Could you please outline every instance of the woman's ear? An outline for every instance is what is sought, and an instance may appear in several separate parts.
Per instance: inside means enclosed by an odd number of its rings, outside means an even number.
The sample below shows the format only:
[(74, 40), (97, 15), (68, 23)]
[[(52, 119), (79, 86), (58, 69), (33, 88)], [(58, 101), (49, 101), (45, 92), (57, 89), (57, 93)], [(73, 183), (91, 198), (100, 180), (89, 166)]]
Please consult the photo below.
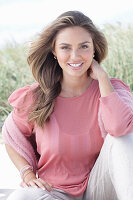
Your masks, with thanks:
[(55, 51), (54, 50), (52, 52), (55, 60), (56, 59), (57, 59)]
[(52, 50), (53, 55), (56, 56), (56, 54), (54, 50)]

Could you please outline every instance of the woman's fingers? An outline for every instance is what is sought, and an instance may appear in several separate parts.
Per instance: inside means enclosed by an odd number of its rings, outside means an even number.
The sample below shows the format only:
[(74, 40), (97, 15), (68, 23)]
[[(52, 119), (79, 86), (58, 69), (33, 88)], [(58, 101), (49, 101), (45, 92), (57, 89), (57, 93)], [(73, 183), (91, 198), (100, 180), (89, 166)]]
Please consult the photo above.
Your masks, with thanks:
[(32, 181), (40, 188), (44, 190), (47, 190), (47, 187), (41, 183), (39, 179), (36, 179)]
[(52, 185), (46, 182), (40, 178), (36, 180), (40, 181), (39, 182), (39, 184), (44, 185), (42, 186), (46, 188), (46, 190), (51, 191), (52, 189)]
[(38, 188), (38, 186), (35, 181), (37, 180), (35, 179), (30, 181), (29, 180), (28, 186), (31, 187)]
[(21, 185), (23, 187), (28, 187), (28, 183), (27, 185), (24, 181)]
[(38, 187), (44, 190), (46, 190), (50, 192), (52, 189), (52, 185), (46, 182), (39, 178), (37, 179), (33, 179), (27, 183), (28, 187), (31, 187), (29, 186), (37, 188)]

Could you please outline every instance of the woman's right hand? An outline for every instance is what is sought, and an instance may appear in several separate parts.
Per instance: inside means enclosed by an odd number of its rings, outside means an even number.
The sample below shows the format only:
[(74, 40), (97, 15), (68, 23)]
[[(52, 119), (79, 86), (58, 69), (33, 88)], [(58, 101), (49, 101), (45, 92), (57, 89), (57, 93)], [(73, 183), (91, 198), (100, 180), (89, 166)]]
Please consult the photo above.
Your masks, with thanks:
[(40, 178), (37, 178), (34, 172), (33, 171), (29, 171), (29, 174), (27, 171), (29, 170), (25, 171), (28, 173), (26, 174), (28, 175), (24, 176), (23, 183), (23, 187), (31, 187), (40, 188), (44, 190), (48, 190), (50, 192), (52, 190), (52, 186), (51, 184), (46, 182)]
[[(28, 169), (22, 173), (22, 178), (23, 182), (21, 184), (22, 187), (34, 187), (43, 188), (41, 189), (46, 190), (51, 191), (52, 189), (52, 185), (46, 182), (40, 178), (37, 178), (35, 174), (31, 169)], [(25, 166), (30, 164), (15, 150), (10, 145), (6, 144), (5, 146), (8, 154), (13, 163), (14, 163), (16, 167), (19, 171)]]

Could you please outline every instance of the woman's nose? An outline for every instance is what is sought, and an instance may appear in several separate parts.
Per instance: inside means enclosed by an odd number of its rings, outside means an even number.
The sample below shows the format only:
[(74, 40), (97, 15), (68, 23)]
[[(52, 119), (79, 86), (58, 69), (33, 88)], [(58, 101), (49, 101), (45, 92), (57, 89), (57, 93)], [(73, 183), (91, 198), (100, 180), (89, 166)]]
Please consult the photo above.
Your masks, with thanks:
[(71, 59), (75, 60), (76, 59), (80, 57), (79, 52), (78, 50), (72, 50), (71, 53)]

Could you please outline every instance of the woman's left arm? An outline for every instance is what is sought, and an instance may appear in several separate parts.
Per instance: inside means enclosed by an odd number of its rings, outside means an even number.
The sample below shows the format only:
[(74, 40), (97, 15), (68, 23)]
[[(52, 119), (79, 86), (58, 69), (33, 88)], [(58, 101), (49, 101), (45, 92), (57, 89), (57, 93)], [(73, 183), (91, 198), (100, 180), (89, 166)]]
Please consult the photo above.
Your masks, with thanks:
[(108, 76), (108, 75), (100, 65), (94, 60), (93, 61), (91, 67), (92, 71), (90, 75), (93, 79), (97, 79), (99, 83), (99, 87), (101, 95), (100, 102), (100, 113), (103, 123), (104, 127), (106, 131), (107, 132), (114, 136), (119, 136), (124, 135), (128, 133), (133, 133), (133, 98), (131, 94), (121, 83), (116, 83), (119, 85), (118, 89), (114, 88)]

